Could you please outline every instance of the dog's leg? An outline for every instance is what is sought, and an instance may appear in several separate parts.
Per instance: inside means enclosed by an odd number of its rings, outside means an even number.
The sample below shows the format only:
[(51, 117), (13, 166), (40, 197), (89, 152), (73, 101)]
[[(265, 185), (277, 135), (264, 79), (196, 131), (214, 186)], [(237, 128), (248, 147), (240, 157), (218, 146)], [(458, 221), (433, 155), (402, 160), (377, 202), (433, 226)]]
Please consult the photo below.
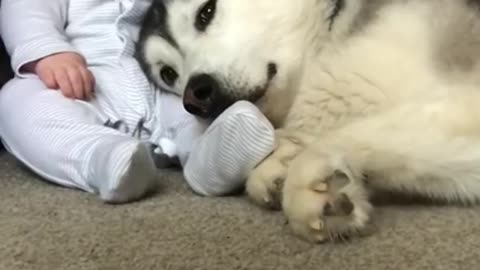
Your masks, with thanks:
[(256, 203), (272, 210), (281, 210), (281, 193), (284, 181), (287, 173), (287, 169), (291, 161), (305, 146), (308, 142), (312, 141), (312, 137), (306, 134), (298, 132), (291, 132), (288, 130), (276, 130), (276, 143), (275, 148), (271, 155), (268, 157), (256, 167), (249, 177), (246, 184), (246, 191), (250, 198)]
[(371, 206), (368, 200), (367, 190), (376, 189), (418, 194), (432, 198), (463, 202), (473, 202), (480, 199), (480, 110), (480, 93), (467, 91), (446, 97), (403, 104), (386, 112), (358, 121), (335, 132), (309, 146), (293, 160), (283, 190), (283, 209), (295, 233), (311, 241), (324, 241), (334, 236), (350, 234), (363, 229), (368, 222)]

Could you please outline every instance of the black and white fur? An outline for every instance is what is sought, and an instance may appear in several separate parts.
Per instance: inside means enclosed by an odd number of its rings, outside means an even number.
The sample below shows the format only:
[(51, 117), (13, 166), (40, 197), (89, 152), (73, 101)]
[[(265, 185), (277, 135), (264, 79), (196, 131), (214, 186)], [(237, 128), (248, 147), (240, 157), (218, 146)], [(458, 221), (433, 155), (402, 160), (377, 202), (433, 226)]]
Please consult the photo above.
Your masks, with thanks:
[[(247, 191), (254, 201), (265, 206), (282, 208), (294, 233), (308, 240), (320, 242), (340, 236), (353, 234), (364, 229), (370, 220), (372, 206), (369, 200), (370, 193), (386, 191), (420, 195), (449, 202), (474, 203), (480, 199), (480, 15), (477, 1), (459, 0), (216, 0), (215, 14), (205, 30), (200, 31), (194, 26), (200, 11), (209, 0), (163, 0), (154, 3), (164, 7), (163, 22), (156, 27), (152, 18), (149, 32), (145, 32), (140, 47), (144, 65), (155, 81), (162, 83), (158, 74), (163, 64), (169, 64), (177, 69), (180, 77), (171, 90), (183, 95), (188, 104), (223, 107), (238, 99), (249, 99), (255, 102), (279, 129), (278, 144), (275, 152), (256, 168), (247, 183)], [(199, 74), (206, 74), (215, 81), (210, 92), (225, 97), (221, 99), (208, 97), (200, 102), (192, 97), (192, 79)], [(215, 117), (211, 110), (191, 110), (204, 117)], [(200, 90), (206, 90), (205, 84), (201, 84)]]

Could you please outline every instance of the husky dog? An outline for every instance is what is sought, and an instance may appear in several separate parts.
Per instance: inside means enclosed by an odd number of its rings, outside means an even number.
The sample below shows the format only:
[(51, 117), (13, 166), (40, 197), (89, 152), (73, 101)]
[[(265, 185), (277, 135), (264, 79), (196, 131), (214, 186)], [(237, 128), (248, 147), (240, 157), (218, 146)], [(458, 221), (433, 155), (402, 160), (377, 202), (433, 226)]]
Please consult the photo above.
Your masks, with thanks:
[(396, 192), (454, 203), (474, 203), (480, 199), (480, 17), (478, 1), (460, 0), (228, 0), (156, 0), (146, 18), (139, 44), (139, 59), (152, 80), (182, 95), (186, 110), (201, 117), (213, 118), (236, 100), (245, 99), (256, 103), (278, 128), (277, 149), (255, 169), (247, 183), (247, 192), (254, 201), (266, 207), (283, 210), (294, 233), (309, 241), (320, 242), (357, 234), (367, 228), (372, 212), (371, 195), (380, 192)]

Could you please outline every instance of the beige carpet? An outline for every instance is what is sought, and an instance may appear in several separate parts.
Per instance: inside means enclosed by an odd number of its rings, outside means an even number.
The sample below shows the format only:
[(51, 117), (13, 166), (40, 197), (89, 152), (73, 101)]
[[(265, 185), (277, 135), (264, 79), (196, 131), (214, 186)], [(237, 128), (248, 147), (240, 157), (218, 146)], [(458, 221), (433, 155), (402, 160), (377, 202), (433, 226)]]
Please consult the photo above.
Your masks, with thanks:
[(409, 206), (381, 207), (377, 212), (377, 232), (371, 237), (355, 240), (347, 244), (330, 244), (314, 246), (292, 237), (280, 214), (261, 210), (247, 202), (242, 197), (210, 199), (193, 196), (177, 174), (166, 180), (160, 193), (150, 199), (126, 206), (109, 206), (101, 204), (95, 197), (84, 193), (56, 187), (40, 181), (22, 168), (6, 153), (0, 152), (0, 269), (63, 270), (150, 270), (185, 269), (226, 270), (235, 269), (282, 270), (286, 269), (311, 270), (353, 270), (454, 269), (480, 269), (480, 208), (466, 208), (423, 206)]

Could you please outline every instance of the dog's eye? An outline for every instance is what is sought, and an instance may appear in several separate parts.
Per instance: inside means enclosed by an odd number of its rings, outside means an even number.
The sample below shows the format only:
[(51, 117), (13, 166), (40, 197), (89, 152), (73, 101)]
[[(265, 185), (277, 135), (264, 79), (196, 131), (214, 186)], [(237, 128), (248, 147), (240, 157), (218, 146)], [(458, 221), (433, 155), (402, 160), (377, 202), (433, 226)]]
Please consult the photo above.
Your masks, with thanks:
[(165, 66), (161, 69), (160, 74), (160, 75), (163, 81), (170, 87), (174, 85), (178, 77), (178, 75), (176, 71), (172, 68), (169, 66)]
[(198, 31), (203, 32), (205, 31), (213, 19), (215, 15), (216, 7), (216, 0), (209, 0), (200, 8), (197, 14), (195, 22), (195, 27)]

